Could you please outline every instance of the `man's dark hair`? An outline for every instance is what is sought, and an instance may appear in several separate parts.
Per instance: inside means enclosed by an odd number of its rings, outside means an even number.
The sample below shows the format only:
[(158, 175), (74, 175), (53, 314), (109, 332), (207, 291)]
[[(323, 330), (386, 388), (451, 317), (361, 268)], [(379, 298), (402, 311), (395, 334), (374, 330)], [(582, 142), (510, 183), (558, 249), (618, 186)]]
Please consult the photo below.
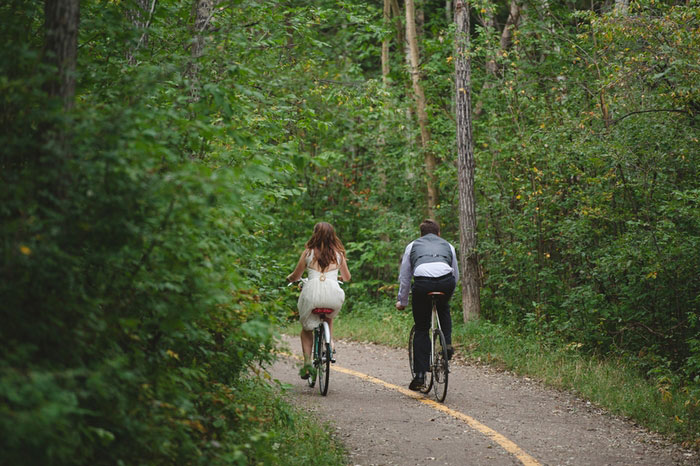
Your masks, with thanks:
[(424, 236), (431, 233), (440, 236), (440, 229), (439, 224), (435, 221), (430, 219), (426, 219), (420, 224), (420, 228), (421, 236)]

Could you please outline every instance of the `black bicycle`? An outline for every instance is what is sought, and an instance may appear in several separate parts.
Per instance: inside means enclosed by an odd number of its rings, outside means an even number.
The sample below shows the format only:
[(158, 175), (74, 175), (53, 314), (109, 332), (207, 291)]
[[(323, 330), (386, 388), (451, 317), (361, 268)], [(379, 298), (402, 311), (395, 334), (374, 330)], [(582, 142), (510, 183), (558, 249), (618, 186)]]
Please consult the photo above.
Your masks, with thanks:
[[(446, 396), (449, 376), (449, 368), (447, 348), (444, 335), (441, 329), (439, 319), (437, 313), (437, 300), (440, 296), (444, 296), (444, 292), (429, 292), (432, 301), (431, 324), (429, 333), (431, 345), (430, 350), (429, 369), (426, 375), (427, 378), (426, 383), (420, 391), (427, 394), (433, 387), (436, 398), (439, 402), (443, 402)], [(414, 351), (413, 346), (415, 335), (415, 324), (410, 331), (408, 344), (409, 362), (412, 379), (416, 375), (414, 369)]]

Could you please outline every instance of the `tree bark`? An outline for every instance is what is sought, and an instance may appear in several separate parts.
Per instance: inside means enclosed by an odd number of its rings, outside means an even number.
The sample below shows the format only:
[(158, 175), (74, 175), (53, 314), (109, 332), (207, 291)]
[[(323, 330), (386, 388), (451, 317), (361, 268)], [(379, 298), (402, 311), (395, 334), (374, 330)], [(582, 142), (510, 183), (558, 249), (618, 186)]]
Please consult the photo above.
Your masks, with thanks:
[(458, 162), (460, 238), (460, 258), (463, 317), (465, 322), (480, 317), (479, 279), (479, 268), (476, 250), (476, 208), (474, 182), (475, 170), (474, 148), (472, 130), (471, 93), (471, 66), (469, 54), (469, 6), (462, 0), (457, 0), (455, 14), (456, 31), (455, 40), (455, 62), (456, 110)]
[(397, 33), (397, 41), (400, 50), (404, 50), (404, 44), (405, 40), (404, 35), (404, 29), (401, 20), (401, 11), (397, 0), (390, 0), (391, 9), (395, 18), (395, 21)]
[(416, 104), (416, 113), (420, 129), (421, 143), (424, 155), (427, 183), (427, 215), (431, 218), (435, 218), (435, 208), (437, 204), (438, 196), (437, 186), (435, 175), (436, 160), (434, 154), (429, 149), (430, 135), (428, 127), (428, 119), (426, 109), (426, 100), (420, 80), (420, 63), (417, 36), (416, 32), (415, 9), (413, 0), (406, 0), (406, 34), (409, 47), (410, 70)]
[(50, 97), (61, 98), (65, 110), (73, 108), (76, 86), (76, 79), (75, 75), (77, 59), (77, 45), (79, 18), (79, 0), (46, 0), (44, 5), (45, 19), (45, 54), (44, 61), (56, 67), (57, 72), (54, 78), (47, 82), (46, 90)]
[(501, 35), (500, 42), (500, 50), (502, 52), (509, 48), (512, 40), (513, 31), (517, 26), (520, 19), (521, 7), (517, 0), (511, 0), (509, 15)]
[[(389, 59), (389, 39), (385, 37), (382, 42), (381, 58), (382, 70), (382, 75), (384, 84), (388, 83), (387, 82), (390, 70)], [(388, 26), (390, 22), (391, 9), (391, 5), (390, 0), (384, 0), (383, 7), (383, 21), (384, 27)]]

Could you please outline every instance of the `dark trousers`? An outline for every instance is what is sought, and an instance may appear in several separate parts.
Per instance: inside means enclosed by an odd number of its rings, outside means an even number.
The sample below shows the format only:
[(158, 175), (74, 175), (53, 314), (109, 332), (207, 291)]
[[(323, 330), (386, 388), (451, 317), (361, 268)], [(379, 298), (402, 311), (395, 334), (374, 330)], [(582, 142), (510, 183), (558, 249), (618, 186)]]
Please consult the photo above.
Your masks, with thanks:
[(414, 373), (425, 372), (429, 369), (430, 341), (429, 333), (432, 307), (432, 299), (427, 292), (438, 291), (446, 294), (438, 298), (437, 311), (441, 328), (444, 334), (447, 346), (451, 344), (451, 317), (449, 309), (449, 301), (454, 291), (456, 283), (453, 274), (448, 274), (438, 278), (420, 277), (414, 277), (412, 288), (412, 310), (416, 329), (414, 340)]

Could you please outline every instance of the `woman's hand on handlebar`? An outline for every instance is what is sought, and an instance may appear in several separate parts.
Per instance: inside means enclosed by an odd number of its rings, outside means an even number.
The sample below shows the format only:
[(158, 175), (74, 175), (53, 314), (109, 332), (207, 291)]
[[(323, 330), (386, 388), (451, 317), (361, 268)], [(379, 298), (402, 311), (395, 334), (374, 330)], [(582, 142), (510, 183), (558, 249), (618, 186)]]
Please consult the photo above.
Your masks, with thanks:
[(306, 278), (297, 278), (296, 280), (290, 281), (289, 279), (290, 277), (288, 276), (286, 282), (287, 280), (287, 287), (290, 287), (295, 286), (300, 289), (304, 284), (307, 280)]

